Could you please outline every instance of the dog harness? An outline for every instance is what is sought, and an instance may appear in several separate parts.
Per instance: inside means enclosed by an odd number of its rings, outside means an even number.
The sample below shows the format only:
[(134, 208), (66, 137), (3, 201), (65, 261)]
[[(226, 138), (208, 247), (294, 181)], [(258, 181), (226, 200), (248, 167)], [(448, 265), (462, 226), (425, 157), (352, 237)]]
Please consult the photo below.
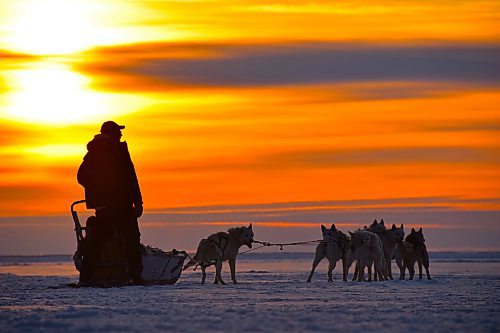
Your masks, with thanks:
[(224, 252), (229, 242), (229, 239), (230, 235), (222, 232), (215, 234), (217, 237), (217, 241), (210, 237), (207, 239), (216, 245), (221, 251), (224, 255)]

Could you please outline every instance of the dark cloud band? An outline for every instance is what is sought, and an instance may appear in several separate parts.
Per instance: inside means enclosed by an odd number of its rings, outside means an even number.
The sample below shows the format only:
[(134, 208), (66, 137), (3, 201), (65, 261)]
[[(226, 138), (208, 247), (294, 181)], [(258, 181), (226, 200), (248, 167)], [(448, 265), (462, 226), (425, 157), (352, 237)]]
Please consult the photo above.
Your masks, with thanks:
[(249, 46), (214, 47), (219, 55), (207, 58), (175, 59), (147, 59), (137, 62), (129, 69), (137, 75), (142, 75), (184, 84), (216, 86), (251, 86), (308, 84), (332, 82), (381, 81), (436, 81), (471, 82), (496, 85), (500, 83), (500, 45), (455, 45), (451, 44), (431, 46), (381, 46), (361, 44), (326, 44), (309, 44)]

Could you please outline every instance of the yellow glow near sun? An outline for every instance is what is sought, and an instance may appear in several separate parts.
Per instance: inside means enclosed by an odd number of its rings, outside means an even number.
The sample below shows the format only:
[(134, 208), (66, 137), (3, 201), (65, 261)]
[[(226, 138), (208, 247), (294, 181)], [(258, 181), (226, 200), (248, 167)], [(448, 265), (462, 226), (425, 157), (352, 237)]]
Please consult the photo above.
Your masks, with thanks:
[(9, 118), (39, 123), (67, 124), (75, 122), (102, 114), (106, 111), (104, 98), (101, 94), (91, 91), (88, 87), (90, 81), (87, 77), (73, 72), (65, 65), (47, 62), (35, 62), (29, 68), (13, 71), (8, 79), (10, 86), (14, 89), (5, 97), (6, 103), (3, 114)]
[(7, 93), (3, 95), (0, 101), (0, 118), (32, 123), (42, 124), (63, 125), (77, 123), (92, 123), (101, 121), (107, 117), (124, 114), (136, 111), (145, 106), (147, 102), (144, 97), (119, 94), (102, 93), (91, 89), (91, 78), (73, 71), (68, 65), (49, 61), (38, 61), (26, 65), (21, 69), (4, 71), (2, 75), (9, 89)]
[(70, 156), (75, 157), (80, 157), (84, 155), (86, 151), (84, 145), (80, 144), (50, 144), (52, 145), (47, 145), (32, 147), (23, 150), (27, 153), (39, 155), (46, 158), (66, 158)]
[(90, 1), (78, 0), (32, 0), (26, 1), (14, 2), (8, 26), (10, 32), (7, 36), (7, 43), (17, 51), (32, 54), (44, 55), (49, 54), (67, 54), (81, 51), (93, 45), (98, 41), (102, 40), (102, 34), (99, 30), (95, 21), (95, 9)]
[(144, 21), (165, 19), (165, 13), (148, 10), (142, 7), (140, 2), (116, 0), (13, 0), (5, 3), (0, 3), (0, 48), (22, 53), (37, 55), (68, 55), (78, 53), (98, 46), (159, 40), (168, 40), (181, 39), (187, 34), (172, 27), (166, 28), (162, 26), (148, 26)]

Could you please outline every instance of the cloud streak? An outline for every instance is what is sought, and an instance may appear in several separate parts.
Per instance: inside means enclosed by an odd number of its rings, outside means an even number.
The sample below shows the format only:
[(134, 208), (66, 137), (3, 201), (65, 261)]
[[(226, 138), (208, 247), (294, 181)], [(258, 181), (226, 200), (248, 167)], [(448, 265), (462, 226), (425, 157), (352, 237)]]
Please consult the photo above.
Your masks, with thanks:
[(411, 224), (430, 224), (445, 227), (475, 225), (475, 222), (480, 220), (482, 225), (500, 227), (497, 222), (500, 215), (499, 211), (481, 209), (473, 211), (462, 208), (468, 205), (483, 206), (491, 205), (498, 206), (500, 202), (500, 198), (471, 198), (440, 196), (428, 197), (392, 198), (348, 200), (310, 201), (284, 202), (243, 205), (219, 205), (167, 208), (149, 212), (144, 218), (145, 222), (183, 223), (204, 222), (225, 222), (242, 221), (288, 223), (291, 227), (296, 222), (300, 227), (304, 223), (327, 223), (331, 222), (358, 223), (369, 223), (375, 218), (385, 218), (389, 221), (404, 221)]
[(421, 163), (455, 163), (466, 164), (470, 163), (475, 164), (500, 164), (500, 154), (497, 149), (491, 148), (445, 147), (408, 147), (400, 148), (397, 147), (393, 148), (361, 149), (344, 150), (340, 149), (299, 151), (291, 152), (279, 153), (263, 158), (262, 163), (271, 165), (275, 164), (281, 167), (291, 166), (296, 167), (328, 167), (377, 164), (380, 165), (388, 164)]
[(205, 161), (201, 163), (197, 161), (177, 161), (176, 165), (159, 167), (157, 171), (165, 172), (169, 171), (224, 170), (277, 170), (296, 169), (352, 167), (359, 166), (363, 167), (376, 166), (427, 164), (431, 165), (444, 164), (477, 165), (500, 165), (500, 153), (497, 148), (479, 147), (454, 147), (438, 146), (436, 147), (382, 147), (378, 148), (328, 149), (293, 150), (264, 154), (257, 154), (250, 160)]
[(341, 200), (315, 201), (306, 201), (284, 202), (267, 203), (243, 205), (220, 205), (198, 206), (177, 207), (158, 209), (158, 212), (216, 212), (268, 210), (280, 210), (306, 208), (334, 207), (338, 208), (345, 207), (352, 209), (368, 205), (373, 206), (385, 207), (393, 205), (422, 205), (445, 204), (449, 206), (460, 204), (486, 204), (495, 203), (500, 204), (500, 198), (481, 198), (475, 199), (459, 197), (436, 196), (430, 197), (387, 198), (373, 199)]
[[(500, 84), (500, 44), (454, 44), (450, 43), (433, 45), (381, 45), (362, 43), (295, 43), (297, 44), (227, 45), (173, 45), (172, 48), (195, 50), (199, 51), (200, 57), (168, 58), (150, 57), (151, 50), (163, 49), (161, 45), (137, 45), (130, 61), (112, 63), (108, 68), (105, 64), (93, 65), (102, 72), (108, 70), (184, 85), (223, 86), (270, 86), (367, 81), (426, 81), (451, 82), (496, 85)], [(162, 44), (165, 49), (169, 49), (169, 44)], [(141, 46), (146, 52), (141, 56)], [(171, 49), (170, 54), (176, 54)], [(128, 54), (124, 51), (126, 60)]]

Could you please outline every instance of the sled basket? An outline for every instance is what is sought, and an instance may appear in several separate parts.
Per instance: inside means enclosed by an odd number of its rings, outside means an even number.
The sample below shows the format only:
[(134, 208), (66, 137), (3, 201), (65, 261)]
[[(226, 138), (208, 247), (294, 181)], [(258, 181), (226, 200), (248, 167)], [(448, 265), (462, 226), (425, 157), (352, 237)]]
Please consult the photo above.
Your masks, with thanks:
[(148, 246), (143, 246), (143, 252), (142, 256), (143, 266), (143, 270), (141, 276), (145, 285), (154, 285), (158, 284), (161, 285), (168, 284), (172, 285), (176, 283), (182, 272), (183, 263), (187, 256), (186, 252), (182, 251), (173, 250), (169, 252), (162, 251), (161, 249), (155, 248)]

